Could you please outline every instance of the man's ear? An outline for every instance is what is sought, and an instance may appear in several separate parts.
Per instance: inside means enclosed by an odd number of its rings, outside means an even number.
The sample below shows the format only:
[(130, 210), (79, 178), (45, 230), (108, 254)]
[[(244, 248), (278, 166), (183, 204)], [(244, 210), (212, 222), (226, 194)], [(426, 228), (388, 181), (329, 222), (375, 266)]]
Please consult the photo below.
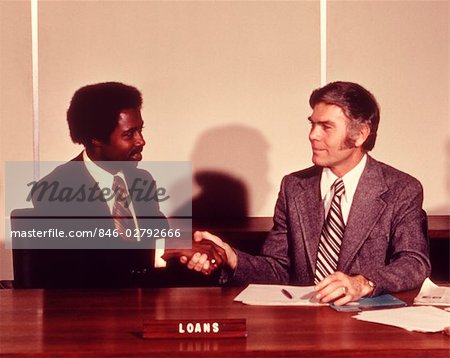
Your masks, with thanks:
[(361, 147), (367, 139), (370, 134), (370, 128), (368, 124), (364, 123), (359, 128), (357, 132), (355, 143), (355, 147)]
[(101, 147), (103, 144), (103, 142), (97, 139), (94, 138), (90, 140), (91, 145), (94, 147)]

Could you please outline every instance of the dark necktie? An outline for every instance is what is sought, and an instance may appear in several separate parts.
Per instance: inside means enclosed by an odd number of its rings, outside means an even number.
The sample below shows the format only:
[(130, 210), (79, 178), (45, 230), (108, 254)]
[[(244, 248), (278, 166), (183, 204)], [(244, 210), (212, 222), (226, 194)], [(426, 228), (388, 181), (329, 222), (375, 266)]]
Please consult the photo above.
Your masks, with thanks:
[(124, 180), (119, 176), (114, 176), (113, 186), (113, 190), (115, 194), (115, 199), (113, 207), (112, 214), (114, 221), (115, 226), (122, 240), (133, 240), (135, 232), (134, 233), (135, 225), (133, 220), (133, 216), (129, 208), (130, 202)]
[(324, 224), (321, 235), (316, 264), (316, 268), (314, 282), (316, 284), (322, 280), (322, 279), (336, 271), (342, 240), (344, 235), (345, 225), (342, 214), (341, 205), (341, 198), (345, 191), (344, 183), (340, 177), (333, 183), (334, 192), (329, 211)]

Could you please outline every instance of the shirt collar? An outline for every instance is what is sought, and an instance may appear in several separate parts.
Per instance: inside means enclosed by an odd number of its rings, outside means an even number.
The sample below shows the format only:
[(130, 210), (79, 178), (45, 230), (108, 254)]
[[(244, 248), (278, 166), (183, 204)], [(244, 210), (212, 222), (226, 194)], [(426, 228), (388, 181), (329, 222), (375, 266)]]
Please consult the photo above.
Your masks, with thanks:
[[(83, 151), (83, 160), (89, 173), (94, 179), (98, 184), (100, 188), (112, 188), (113, 183), (114, 179), (114, 175), (113, 175), (99, 166), (93, 161), (89, 157), (85, 151)], [(123, 180), (124, 178), (123, 172), (119, 172), (115, 175), (119, 175)]]
[[(357, 186), (366, 164), (367, 160), (367, 154), (365, 154), (360, 161), (355, 167), (345, 174), (342, 178), (345, 188), (345, 195), (350, 198), (353, 198)], [(327, 167), (323, 169), (320, 184), (322, 201), (327, 195), (330, 191), (333, 184), (338, 178), (331, 170), (331, 169)]]

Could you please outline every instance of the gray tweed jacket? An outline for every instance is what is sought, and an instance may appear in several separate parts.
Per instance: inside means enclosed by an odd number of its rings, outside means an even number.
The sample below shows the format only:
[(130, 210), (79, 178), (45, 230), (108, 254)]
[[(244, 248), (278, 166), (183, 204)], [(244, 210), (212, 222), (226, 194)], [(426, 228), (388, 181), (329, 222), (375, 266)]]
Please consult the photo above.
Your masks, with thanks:
[[(421, 184), (411, 176), (369, 157), (355, 193), (343, 239), (338, 264), (338, 270), (350, 275), (362, 274), (376, 284), (375, 296), (384, 292), (396, 292), (418, 287), (430, 273), (430, 265), (428, 247), (426, 213), (422, 210), (423, 192)], [(290, 174), (283, 178), (275, 210), (273, 227), (265, 241), (260, 256), (254, 256), (238, 251), (238, 266), (232, 275), (222, 275), (222, 283), (241, 285), (249, 283), (288, 283), (312, 286), (319, 242), (324, 219), (324, 209), (320, 193), (321, 167), (314, 166), (307, 169)]]

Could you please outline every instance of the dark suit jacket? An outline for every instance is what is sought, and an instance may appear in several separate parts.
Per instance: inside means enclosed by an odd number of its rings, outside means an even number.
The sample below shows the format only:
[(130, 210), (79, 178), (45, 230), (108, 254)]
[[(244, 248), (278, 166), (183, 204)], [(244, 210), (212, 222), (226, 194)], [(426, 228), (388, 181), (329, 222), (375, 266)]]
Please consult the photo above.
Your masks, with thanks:
[[(368, 157), (367, 163), (356, 190), (350, 211), (341, 248), (337, 270), (351, 275), (362, 274), (376, 284), (375, 296), (384, 292), (395, 292), (415, 288), (430, 274), (430, 265), (428, 251), (426, 216), (422, 208), (423, 194), (421, 184), (414, 178), (389, 166)], [(286, 283), (312, 285), (313, 281), (319, 241), (324, 220), (324, 209), (320, 191), (321, 167), (316, 166), (284, 176), (275, 209), (274, 224), (262, 248), (261, 256), (253, 256), (238, 251), (238, 265), (229, 283), (239, 284), (252, 283)]]
[[(159, 286), (168, 284), (164, 272), (154, 269), (154, 250), (148, 249), (39, 249), (28, 251), (33, 254), (29, 258), (31, 278), (28, 282), (27, 287), (117, 287), (140, 286)], [(52, 190), (48, 190), (41, 195), (41, 190), (36, 190), (32, 196), (34, 208), (30, 215), (37, 217), (51, 217), (51, 225), (57, 227), (61, 226), (63, 221), (60, 217), (86, 218), (74, 228), (82, 230), (92, 230), (96, 227), (106, 229), (115, 229), (109, 208), (104, 200), (72, 200), (68, 202), (59, 200), (51, 201), (49, 196)], [(83, 163), (81, 153), (78, 157), (54, 169), (50, 174), (43, 178), (38, 182), (58, 183), (60, 191), (62, 187), (78, 189), (84, 186), (85, 189), (95, 188), (95, 182)], [(138, 220), (139, 228), (146, 228), (149, 223), (140, 217), (159, 217), (163, 227), (167, 227), (167, 221), (159, 209), (158, 201), (135, 200), (132, 196), (134, 209)], [(153, 179), (147, 171), (134, 168), (124, 173), (129, 189), (134, 179), (138, 178), (152, 183)], [(100, 194), (99, 188), (96, 194)], [(45, 225), (49, 225), (47, 219)], [(97, 197), (103, 198), (102, 194)], [(91, 238), (95, 240), (100, 238)]]

